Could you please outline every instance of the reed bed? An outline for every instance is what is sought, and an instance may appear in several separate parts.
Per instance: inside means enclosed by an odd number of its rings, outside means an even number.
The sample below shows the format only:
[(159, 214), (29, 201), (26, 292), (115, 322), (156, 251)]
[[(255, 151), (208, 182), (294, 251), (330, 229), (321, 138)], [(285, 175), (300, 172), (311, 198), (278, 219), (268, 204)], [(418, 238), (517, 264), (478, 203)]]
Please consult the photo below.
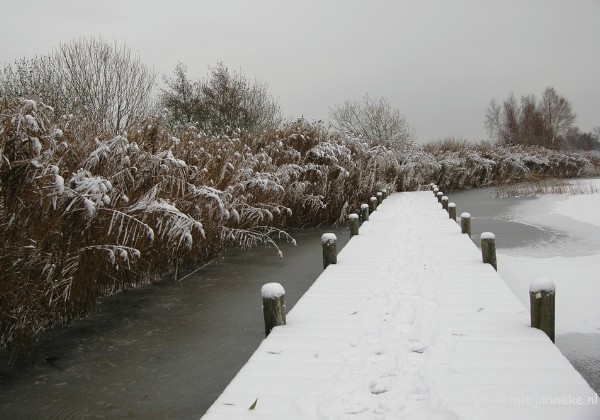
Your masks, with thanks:
[(526, 197), (536, 197), (544, 195), (555, 194), (573, 195), (592, 194), (598, 193), (598, 188), (590, 183), (580, 182), (576, 183), (568, 182), (564, 180), (546, 180), (542, 181), (496, 186), (495, 198)]
[(0, 348), (21, 348), (45, 330), (57, 328), (89, 313), (102, 298), (156, 280), (168, 273), (177, 278), (180, 271), (196, 267), (218, 256), (226, 247), (272, 246), (274, 256), (282, 257), (277, 240), (295, 241), (286, 231), (295, 228), (345, 222), (377, 190), (399, 191), (416, 190), (434, 180), (444, 191), (526, 180), (531, 177), (573, 177), (597, 171), (597, 161), (585, 156), (537, 149), (461, 145), (456, 147), (433, 145), (418, 147), (375, 146), (333, 132), (322, 124), (298, 120), (259, 135), (235, 131), (235, 135), (208, 135), (191, 126), (171, 128), (165, 115), (155, 115), (117, 136), (93, 129), (84, 119), (72, 115), (50, 124), (52, 110), (37, 100), (4, 100), (0, 105)]

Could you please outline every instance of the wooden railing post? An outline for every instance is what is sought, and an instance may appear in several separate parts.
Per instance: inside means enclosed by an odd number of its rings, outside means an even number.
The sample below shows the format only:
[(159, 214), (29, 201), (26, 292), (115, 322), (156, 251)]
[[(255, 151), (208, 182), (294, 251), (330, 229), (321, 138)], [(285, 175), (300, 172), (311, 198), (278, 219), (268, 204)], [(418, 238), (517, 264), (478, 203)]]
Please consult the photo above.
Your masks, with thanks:
[(439, 191), (439, 189), (436, 185), (433, 189), (433, 193), (436, 198)]
[(377, 203), (377, 199), (375, 196), (371, 196), (369, 201), (370, 207), (370, 213), (376, 212), (378, 204)]
[(447, 196), (443, 196), (441, 200), (442, 206), (444, 210), (448, 211), (448, 208), (449, 200)]
[(369, 221), (369, 205), (367, 204), (362, 204), (361, 206), (362, 220), (363, 222), (368, 221)]
[(531, 327), (539, 329), (546, 333), (553, 343), (555, 340), (555, 284), (550, 280), (542, 278), (531, 282), (529, 291), (530, 297)]
[(388, 196), (388, 194), (387, 189), (383, 189), (382, 191), (383, 199), (385, 200)]
[(349, 217), (348, 222), (349, 220), (350, 236), (352, 237), (359, 234), (359, 218), (358, 214), (354, 213), (350, 214)]
[(495, 235), (490, 232), (483, 232), (481, 235), (481, 240), (482, 258), (484, 263), (489, 263), (497, 271), (496, 247), (495, 244)]
[(448, 210), (449, 218), (453, 219), (456, 223), (456, 204), (452, 202), (448, 203)]
[(441, 192), (438, 192), (436, 196), (439, 203), (443, 202), (442, 201), (442, 197), (444, 196), (443, 192), (439, 191)]
[(461, 229), (463, 234), (468, 234), (469, 238), (471, 238), (471, 217), (470, 213), (466, 212), (465, 212), (461, 214)]
[(285, 303), (284, 299), (285, 295), (285, 289), (278, 283), (267, 283), (261, 287), (261, 293), (263, 305), (263, 312), (265, 328), (265, 336), (268, 336), (271, 331), (274, 327), (286, 324)]
[(322, 242), (323, 256), (323, 261), (324, 269), (331, 264), (337, 264), (337, 248), (336, 244), (337, 238), (335, 234), (331, 233), (324, 233), (321, 238)]
[(383, 193), (381, 192), (377, 192), (376, 195), (376, 197), (378, 205), (380, 205), (383, 201)]

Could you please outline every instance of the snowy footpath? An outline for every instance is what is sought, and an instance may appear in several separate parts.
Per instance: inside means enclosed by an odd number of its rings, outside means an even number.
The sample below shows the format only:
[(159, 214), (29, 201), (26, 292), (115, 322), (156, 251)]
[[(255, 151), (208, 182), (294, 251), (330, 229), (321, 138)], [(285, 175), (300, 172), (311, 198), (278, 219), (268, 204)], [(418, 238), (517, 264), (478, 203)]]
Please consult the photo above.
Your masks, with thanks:
[(435, 200), (431, 192), (391, 194), (338, 255), (338, 263), (327, 268), (287, 316), (287, 325), (275, 328), (208, 411), (203, 419), (474, 419), (600, 419), (600, 399), (544, 333), (529, 326), (529, 312), (512, 293), (492, 267), (481, 262), (481, 253)]

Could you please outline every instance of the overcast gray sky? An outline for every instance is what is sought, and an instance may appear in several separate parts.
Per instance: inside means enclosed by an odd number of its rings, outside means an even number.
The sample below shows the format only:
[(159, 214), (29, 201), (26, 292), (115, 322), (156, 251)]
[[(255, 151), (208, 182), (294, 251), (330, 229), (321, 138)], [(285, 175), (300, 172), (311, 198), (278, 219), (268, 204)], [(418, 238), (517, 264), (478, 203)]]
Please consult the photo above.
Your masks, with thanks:
[(577, 115), (576, 124), (585, 132), (600, 124), (600, 0), (440, 0), (410, 1), (364, 0), (205, 0), (0, 0), (0, 63), (51, 52), (59, 43), (81, 36), (102, 36), (105, 40), (125, 43), (160, 75), (170, 75), (178, 61), (187, 65), (191, 77), (197, 79), (207, 75), (208, 66), (221, 61), (230, 68), (243, 70), (246, 75), (268, 83), (272, 93), (279, 101), (285, 116), (327, 119), (331, 107), (348, 99), (357, 99), (366, 94), (385, 97), (408, 118), (421, 142), (452, 136), (477, 140), (486, 138), (482, 120), (490, 98), (505, 99), (511, 91), (516, 95), (533, 94), (539, 97), (546, 87), (552, 86), (570, 101)]

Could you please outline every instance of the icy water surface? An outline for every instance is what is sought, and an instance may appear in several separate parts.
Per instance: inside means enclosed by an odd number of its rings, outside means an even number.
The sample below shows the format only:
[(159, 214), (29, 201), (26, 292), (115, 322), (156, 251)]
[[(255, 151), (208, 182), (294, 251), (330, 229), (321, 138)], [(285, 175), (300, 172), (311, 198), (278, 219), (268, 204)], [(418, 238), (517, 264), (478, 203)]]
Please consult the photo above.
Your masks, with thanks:
[[(90, 317), (47, 337), (27, 365), (0, 369), (0, 418), (186, 418), (200, 418), (255, 350), (264, 336), (260, 291), (263, 283), (280, 282), (286, 290), (286, 304), (289, 310), (322, 272), (321, 235), (324, 231), (314, 230), (295, 233), (298, 245), (282, 244), (284, 260), (277, 259), (275, 249), (261, 248), (244, 252), (236, 250), (227, 253), (223, 259), (207, 266), (181, 282), (163, 281), (111, 297)], [(349, 235), (347, 230), (330, 230), (338, 235), (338, 250), (348, 241)]]
[[(459, 191), (449, 194), (449, 201), (457, 203), (457, 215), (465, 211), (471, 213), (472, 239), (480, 247), (479, 235), (485, 231), (493, 232), (496, 236), (497, 249), (506, 252), (517, 252), (524, 256), (539, 256), (542, 249), (545, 257), (556, 256), (569, 257), (600, 253), (600, 230), (596, 227), (571, 220), (569, 231), (558, 231), (531, 224), (522, 223), (513, 219), (511, 208), (536, 198), (495, 198), (495, 188), (482, 188), (468, 191)], [(600, 394), (600, 334), (591, 334), (573, 333), (561, 334), (557, 332), (556, 343), (559, 348), (595, 391)], [(502, 276), (501, 258), (498, 262)], [(524, 278), (532, 273), (523, 273)], [(510, 287), (512, 282), (507, 281)]]

